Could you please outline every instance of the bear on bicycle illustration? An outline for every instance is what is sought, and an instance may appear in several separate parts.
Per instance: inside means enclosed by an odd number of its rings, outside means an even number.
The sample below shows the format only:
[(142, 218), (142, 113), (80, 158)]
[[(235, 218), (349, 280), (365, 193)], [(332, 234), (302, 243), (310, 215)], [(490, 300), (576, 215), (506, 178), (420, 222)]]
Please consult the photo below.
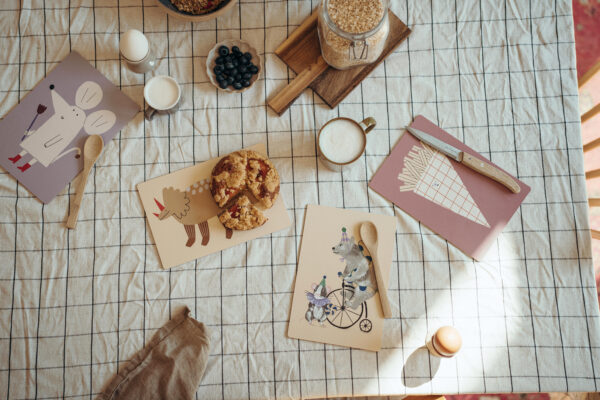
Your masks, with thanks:
[(345, 226), (342, 230), (342, 236), (338, 244), (332, 247), (332, 252), (342, 257), (341, 259), (346, 265), (343, 272), (338, 272), (338, 277), (342, 280), (340, 289), (331, 290), (326, 284), (326, 276), (324, 276), (319, 284), (314, 283), (311, 291), (307, 291), (306, 295), (309, 302), (308, 309), (305, 315), (306, 320), (312, 325), (313, 321), (317, 321), (321, 327), (326, 321), (333, 326), (342, 329), (348, 329), (358, 323), (360, 330), (366, 333), (372, 330), (372, 324), (368, 317), (367, 300), (374, 296), (377, 291), (376, 281), (374, 275), (371, 256), (365, 254), (365, 246), (355, 241), (354, 237), (349, 238)]

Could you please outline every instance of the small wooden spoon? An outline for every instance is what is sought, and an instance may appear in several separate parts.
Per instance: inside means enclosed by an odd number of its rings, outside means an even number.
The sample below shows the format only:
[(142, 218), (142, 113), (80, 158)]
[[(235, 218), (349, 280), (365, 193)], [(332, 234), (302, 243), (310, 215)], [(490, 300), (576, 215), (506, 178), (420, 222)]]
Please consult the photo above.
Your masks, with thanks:
[(84, 157), (84, 167), (82, 171), (80, 180), (76, 189), (76, 194), (74, 198), (66, 225), (70, 229), (74, 229), (77, 223), (79, 211), (89, 174), (93, 166), (102, 152), (104, 144), (101, 135), (90, 135), (87, 139), (84, 145), (84, 149), (83, 153)]
[(392, 318), (392, 313), (384, 280), (380, 268), (378, 256), (378, 236), (376, 227), (371, 221), (366, 221), (361, 224), (360, 229), (360, 236), (369, 251), (372, 258), (379, 294), (383, 311), (384, 318)]

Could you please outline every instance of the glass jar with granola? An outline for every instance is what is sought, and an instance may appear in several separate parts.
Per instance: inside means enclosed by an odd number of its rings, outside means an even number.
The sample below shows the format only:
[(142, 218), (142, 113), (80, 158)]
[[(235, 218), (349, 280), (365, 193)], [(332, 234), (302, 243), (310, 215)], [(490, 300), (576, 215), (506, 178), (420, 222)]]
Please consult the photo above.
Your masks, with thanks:
[(347, 69), (353, 67), (372, 63), (379, 58), (385, 46), (389, 30), (388, 8), (390, 0), (323, 0), (318, 15), (318, 31), (322, 55), (324, 59), (328, 64), (337, 69)]

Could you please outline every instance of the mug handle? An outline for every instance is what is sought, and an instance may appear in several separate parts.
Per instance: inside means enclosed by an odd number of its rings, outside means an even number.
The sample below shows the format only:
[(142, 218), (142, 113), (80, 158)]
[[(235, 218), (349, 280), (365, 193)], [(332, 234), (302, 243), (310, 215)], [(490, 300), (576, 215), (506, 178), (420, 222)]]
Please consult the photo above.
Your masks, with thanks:
[(157, 111), (157, 110), (152, 107), (148, 105), (144, 112), (145, 119), (149, 121), (152, 120)]
[(375, 119), (372, 117), (368, 117), (359, 123), (359, 124), (363, 129), (366, 135), (367, 134), (377, 125), (375, 124), (377, 124)]
[[(148, 105), (144, 112), (144, 115), (147, 120), (150, 121), (158, 111), (158, 110), (154, 109), (152, 106)], [(179, 100), (174, 106), (167, 110), (166, 109), (166, 113), (170, 114), (175, 112), (179, 110), (179, 109), (182, 102), (181, 96)]]

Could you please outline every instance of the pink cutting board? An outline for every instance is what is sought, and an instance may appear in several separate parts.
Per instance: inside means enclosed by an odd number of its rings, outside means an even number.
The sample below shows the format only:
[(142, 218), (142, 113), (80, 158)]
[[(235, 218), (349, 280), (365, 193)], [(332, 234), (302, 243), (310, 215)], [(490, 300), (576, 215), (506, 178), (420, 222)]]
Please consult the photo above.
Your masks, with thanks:
[[(415, 158), (414, 153), (427, 153), (418, 139), (407, 132), (402, 136), (369, 184), (371, 188), (457, 247), (469, 256), (478, 260), (482, 258), (531, 190), (526, 184), (515, 178), (522, 189), (516, 194), (500, 184), (437, 152), (429, 160), (423, 173), (411, 175), (419, 178), (414, 178), (409, 190), (407, 177), (414, 164), (406, 161)], [(410, 126), (430, 134), (445, 142), (492, 164), (501, 169), (498, 165), (491, 162), (422, 116), (417, 116)]]

